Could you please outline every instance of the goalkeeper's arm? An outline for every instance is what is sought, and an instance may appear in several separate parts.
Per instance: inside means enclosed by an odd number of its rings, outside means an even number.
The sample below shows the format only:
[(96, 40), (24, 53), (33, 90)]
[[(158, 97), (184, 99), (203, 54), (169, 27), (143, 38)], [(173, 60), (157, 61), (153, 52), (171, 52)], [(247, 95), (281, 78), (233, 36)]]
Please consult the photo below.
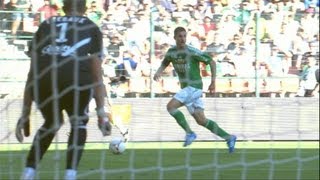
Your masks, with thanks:
[[(105, 84), (104, 86), (102, 75), (101, 61), (99, 57), (95, 55), (91, 55), (92, 61), (92, 66), (93, 80), (95, 85), (94, 88), (94, 97), (96, 104), (96, 108), (98, 119), (98, 126), (104, 136), (112, 134), (111, 133), (111, 125), (109, 121), (109, 117), (107, 113), (104, 108), (105, 103), (106, 91)], [(109, 100), (108, 103), (109, 105)]]
[(28, 77), (24, 91), (23, 102), (22, 112), (20, 117), (17, 123), (15, 132), (17, 140), (20, 142), (23, 142), (23, 136), (21, 131), (23, 130), (24, 134), (24, 136), (28, 137), (30, 134), (30, 121), (29, 117), (30, 115), (32, 102), (33, 98), (32, 93), (32, 85), (31, 81), (32, 77), (32, 70), (30, 69), (28, 76)]
[(92, 65), (93, 81), (95, 85), (94, 88), (94, 98), (96, 103), (96, 107), (99, 108), (104, 107), (105, 103), (104, 99), (106, 96), (106, 91), (105, 86), (103, 82), (102, 74), (101, 61), (99, 57), (95, 55), (93, 55), (91, 56), (92, 60)]

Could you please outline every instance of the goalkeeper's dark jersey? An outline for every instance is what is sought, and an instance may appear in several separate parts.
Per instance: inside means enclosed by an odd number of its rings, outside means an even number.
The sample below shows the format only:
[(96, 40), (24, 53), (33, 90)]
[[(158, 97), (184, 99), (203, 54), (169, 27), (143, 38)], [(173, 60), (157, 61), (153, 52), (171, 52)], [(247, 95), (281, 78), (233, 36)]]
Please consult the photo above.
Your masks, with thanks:
[(31, 57), (31, 69), (29, 73), (29, 81), (36, 79), (38, 83), (35, 85), (42, 87), (41, 91), (48, 89), (52, 86), (57, 86), (59, 90), (72, 87), (77, 87), (92, 84), (92, 79), (89, 55), (97, 54), (97, 55), (102, 56), (102, 34), (97, 26), (90, 20), (86, 17), (80, 16), (59, 16), (53, 17), (43, 22), (40, 26), (34, 37), (29, 50)]

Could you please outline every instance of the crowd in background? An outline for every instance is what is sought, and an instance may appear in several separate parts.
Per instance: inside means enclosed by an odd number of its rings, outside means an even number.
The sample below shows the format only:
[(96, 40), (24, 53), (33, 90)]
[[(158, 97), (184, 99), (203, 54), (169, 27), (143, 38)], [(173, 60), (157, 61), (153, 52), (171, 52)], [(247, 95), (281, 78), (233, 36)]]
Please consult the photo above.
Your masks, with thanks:
[[(106, 52), (104, 67), (107, 76), (150, 77), (151, 69), (157, 69), (167, 49), (174, 44), (173, 31), (177, 26), (185, 26), (188, 30), (188, 42), (193, 46), (209, 53), (217, 63), (217, 77), (255, 77), (257, 68), (260, 77), (275, 77), (298, 76), (308, 64), (308, 56), (314, 57), (318, 66), (319, 62), (319, 0), (161, 0), (157, 1), (147, 0), (88, 0), (87, 16), (101, 27), (103, 33)], [(1, 10), (11, 10), (30, 11), (34, 13), (41, 13), (43, 19), (61, 13), (61, 0), (45, 0), (41, 3), (37, 0), (1, 0)], [(26, 13), (16, 13), (12, 15), (11, 35), (17, 36), (18, 24)], [(174, 68), (170, 67), (165, 70), (166, 76), (175, 76)], [(210, 76), (210, 73), (204, 65), (202, 69), (202, 76)], [(35, 25), (41, 20), (39, 16), (33, 16)], [(154, 42), (154, 50), (151, 45), (150, 41)], [(152, 49), (154, 55), (150, 57)], [(13, 2), (20, 5), (15, 6)], [(256, 37), (256, 30), (259, 31)], [(255, 43), (259, 43), (258, 48)]]

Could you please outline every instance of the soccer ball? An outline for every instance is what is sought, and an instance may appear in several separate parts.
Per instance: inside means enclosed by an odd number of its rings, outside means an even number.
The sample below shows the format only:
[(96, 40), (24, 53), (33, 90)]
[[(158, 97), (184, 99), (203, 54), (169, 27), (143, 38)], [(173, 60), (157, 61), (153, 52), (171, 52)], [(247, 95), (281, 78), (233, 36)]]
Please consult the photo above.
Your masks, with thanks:
[(120, 138), (113, 138), (110, 142), (109, 146), (109, 150), (114, 154), (122, 154), (125, 150), (126, 149), (125, 142)]

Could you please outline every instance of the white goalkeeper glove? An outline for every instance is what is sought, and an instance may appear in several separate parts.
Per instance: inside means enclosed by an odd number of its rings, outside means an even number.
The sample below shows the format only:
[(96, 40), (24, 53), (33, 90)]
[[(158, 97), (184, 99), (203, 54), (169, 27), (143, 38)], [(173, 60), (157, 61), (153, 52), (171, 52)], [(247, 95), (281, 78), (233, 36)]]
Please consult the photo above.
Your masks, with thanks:
[[(109, 118), (110, 117), (110, 113), (108, 113), (104, 110), (104, 107), (100, 107), (102, 108), (97, 108), (96, 110), (98, 118), (98, 127), (102, 133), (104, 135), (102, 136), (107, 136), (111, 135), (112, 127), (111, 123)], [(109, 116), (107, 115), (109, 114)]]

